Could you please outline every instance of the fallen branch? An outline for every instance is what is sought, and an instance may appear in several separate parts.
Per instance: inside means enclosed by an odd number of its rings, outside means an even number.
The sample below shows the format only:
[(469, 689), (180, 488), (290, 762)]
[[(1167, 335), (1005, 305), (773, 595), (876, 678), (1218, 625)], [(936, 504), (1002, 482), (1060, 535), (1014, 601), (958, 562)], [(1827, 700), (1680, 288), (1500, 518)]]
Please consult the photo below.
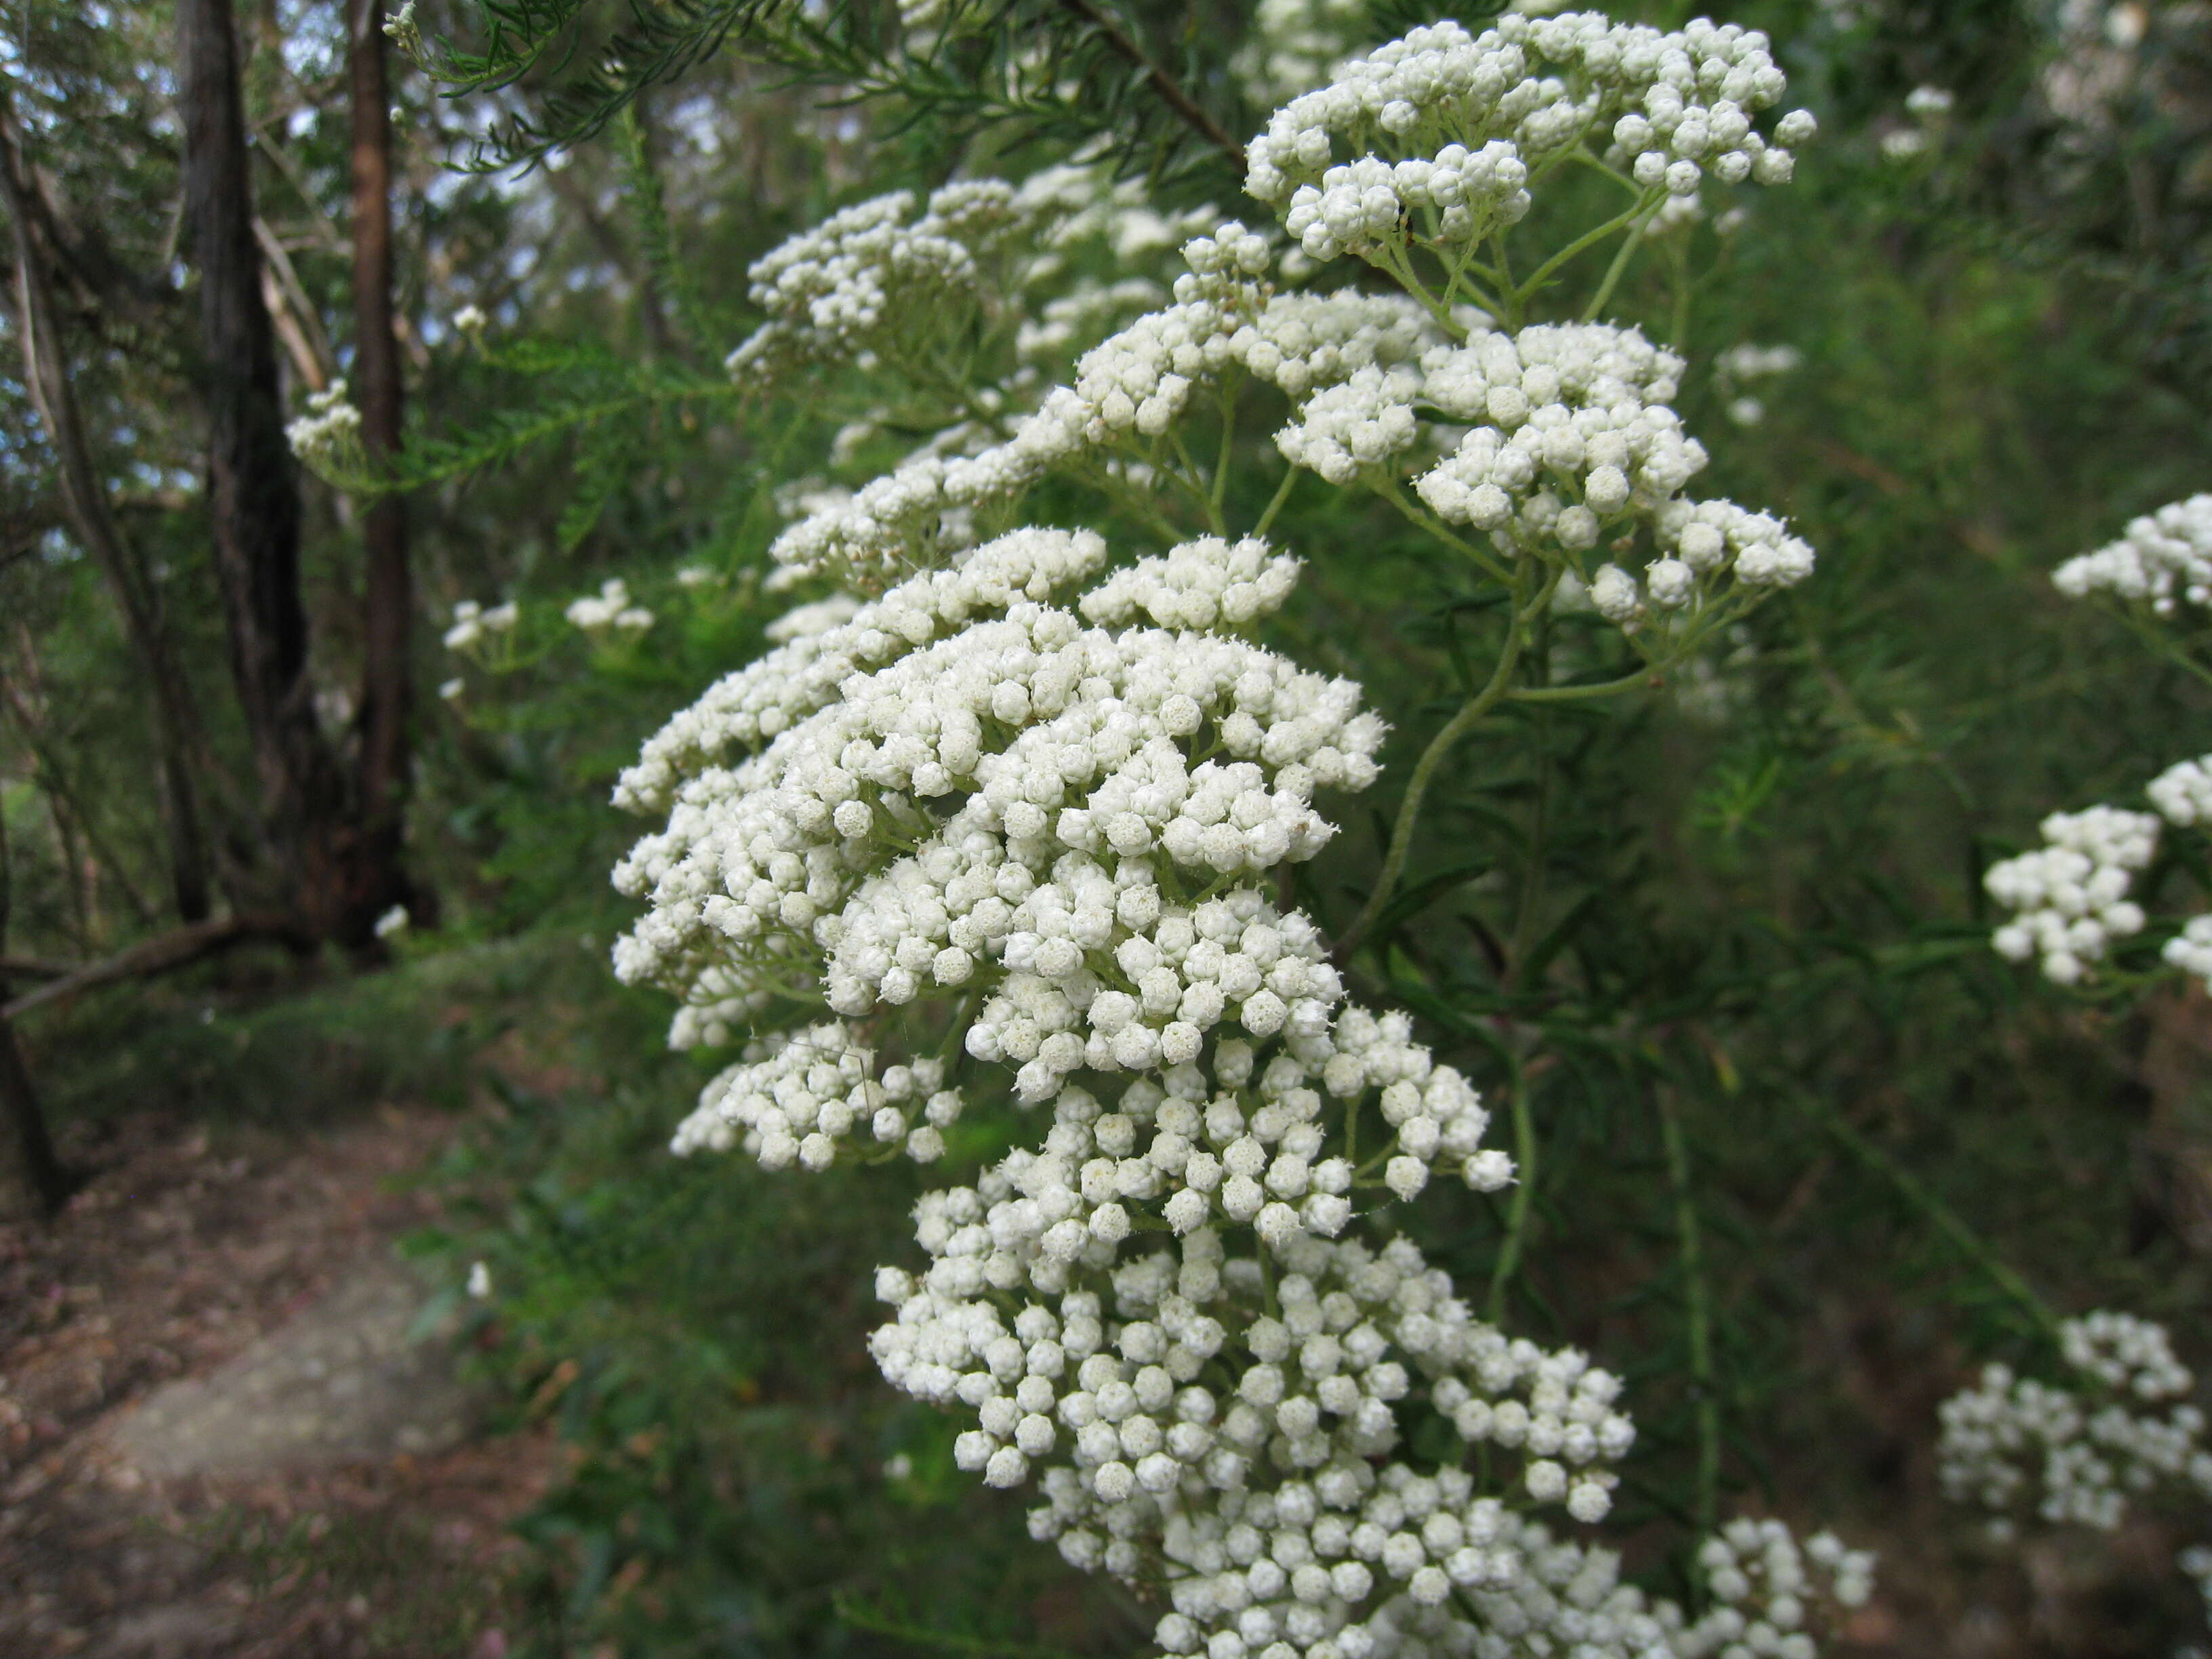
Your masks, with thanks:
[(12, 1020), (33, 1010), (103, 984), (167, 972), (242, 944), (262, 940), (279, 941), (298, 951), (313, 948), (313, 937), (292, 918), (264, 915), (227, 917), (190, 925), (140, 942), (97, 963), (83, 965), (0, 1006), (0, 1020)]
[(0, 955), (0, 981), (15, 978), (48, 979), (65, 976), (78, 971), (85, 964), (35, 957)]

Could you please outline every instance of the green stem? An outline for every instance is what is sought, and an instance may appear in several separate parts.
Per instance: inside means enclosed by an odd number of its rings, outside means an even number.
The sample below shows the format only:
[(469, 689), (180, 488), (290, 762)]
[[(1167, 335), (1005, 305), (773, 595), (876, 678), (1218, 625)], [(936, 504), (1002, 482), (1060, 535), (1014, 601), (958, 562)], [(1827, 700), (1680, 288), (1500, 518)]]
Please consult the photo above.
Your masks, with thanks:
[(1363, 474), (1372, 488), (1413, 524), (1470, 559), (1494, 579), (1510, 586), (1514, 575), (1505, 566), (1450, 530), (1444, 524), (1407, 497), (1396, 477), (1383, 474), (1379, 483), (1372, 471)]
[(1555, 272), (1582, 252), (1618, 232), (1631, 228), (1650, 210), (1650, 197), (1644, 192), (1632, 208), (1580, 236), (1548, 258), (1516, 289), (1513, 296), (1516, 302), (1524, 302), (1536, 295)]
[(1237, 386), (1231, 378), (1224, 376), (1220, 391), (1220, 414), (1222, 431), (1211, 489), (1212, 512), (1217, 534), (1226, 534), (1222, 528), (1224, 502), (1232, 455), (1236, 428)]
[(1294, 464), (1287, 466), (1284, 476), (1265, 509), (1251, 532), (1254, 538), (1264, 538), (1277, 516), (1285, 504), (1297, 479), (1298, 469)]
[(1650, 689), (1662, 683), (1652, 670), (1647, 668), (1615, 680), (1592, 684), (1524, 688), (1508, 694), (1512, 702), (1540, 703), (1592, 700), (1620, 695), (1637, 689)]
[(1571, 159), (1614, 181), (1641, 199), (1644, 187), (1638, 185), (1629, 175), (1607, 164), (1584, 147), (1576, 151)]
[(1806, 1100), (1820, 1115), (1825, 1127), (1863, 1163), (1887, 1179), (1903, 1196), (1930, 1220), (1959, 1250), (1976, 1264), (2031, 1319), (2039, 1332), (2055, 1343), (2058, 1339), (2059, 1322), (2056, 1315), (2015, 1271), (2004, 1263), (1970, 1227), (1886, 1152), (1869, 1140), (1827, 1103), (1808, 1096)]
[(1690, 1351), (1691, 1392), (1697, 1424), (1697, 1526), (1700, 1536), (1711, 1534), (1715, 1527), (1720, 1452), (1719, 1407), (1712, 1357), (1711, 1313), (1704, 1267), (1702, 1242), (1686, 1141), (1668, 1091), (1662, 1086), (1656, 1098), (1674, 1201), (1680, 1245)]
[(1607, 304), (1638, 248), (1650, 221), (1648, 216), (1638, 222), (1625, 238), (1596, 293), (1584, 311), (1583, 321), (1595, 321)]
[(1434, 775), (1451, 750), (1504, 698), (1522, 647), (1522, 625), (1527, 612), (1516, 607), (1490, 681), (1433, 738), (1415, 764), (1398, 812), (1385, 858), (1370, 897), (1335, 948), (1340, 961), (1358, 944), (1387, 906), (1407, 858), (1422, 803)]
[[(1547, 872), (1547, 848), (1554, 769), (1549, 744), (1550, 716), (1540, 704), (1533, 720), (1531, 735), (1536, 749), (1536, 779), (1528, 847), (1528, 861), (1506, 958), (1505, 974), (1516, 988), (1521, 982), (1522, 965), (1529, 954)], [(1541, 604), (1534, 608), (1528, 657), (1528, 677), (1538, 689), (1549, 684), (1551, 614), (1548, 601), (1559, 579), (1556, 573), (1547, 585)]]
[(1173, 434), (1172, 446), (1180, 466), (1170, 471), (1184, 485), (1206, 517), (1209, 529), (1214, 535), (1222, 535), (1224, 530), (1216, 485), (1206, 479), (1191, 455), (1181, 431)]
[(1494, 1269), (1487, 1304), (1487, 1317), (1493, 1325), (1502, 1322), (1506, 1291), (1517, 1271), (1530, 1213), (1538, 1165), (1538, 1149), (1524, 1078), (1517, 1057), (1514, 1061), (1510, 1085), (1516, 1145), (1516, 1183), (1509, 1208), (1506, 1231)]
[(1687, 347), (1691, 306), (1696, 286), (1689, 273), (1686, 239), (1677, 235), (1669, 247), (1669, 264), (1674, 297), (1671, 342), (1676, 348), (1686, 350)]

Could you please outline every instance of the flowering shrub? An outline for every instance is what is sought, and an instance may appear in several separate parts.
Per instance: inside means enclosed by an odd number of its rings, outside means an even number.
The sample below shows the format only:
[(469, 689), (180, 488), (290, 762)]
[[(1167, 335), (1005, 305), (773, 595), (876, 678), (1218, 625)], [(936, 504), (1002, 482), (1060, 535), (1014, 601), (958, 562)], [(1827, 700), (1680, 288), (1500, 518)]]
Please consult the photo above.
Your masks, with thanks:
[[(1962, 1097), (1978, 1079), (1926, 1055), (1915, 1085), (1844, 1004), (1948, 963), (1968, 1002), (1895, 999), (2016, 1048), (1983, 921), (1942, 920), (1926, 845), (1890, 841), (1869, 769), (1929, 763), (1970, 803), (1997, 765), (1961, 776), (1942, 670), (1900, 648), (1910, 628), (1988, 599), (1937, 558), (1899, 569), (1945, 489), (1881, 442), (1835, 338), (1867, 333), (1839, 292), (1827, 331), (1755, 300), (1778, 269), (1728, 270), (1747, 251), (1802, 258), (1804, 191), (1778, 194), (1814, 133), (1760, 33), (1701, 21), (1674, 32), (1524, 0), (1489, 28), (1438, 21), (1362, 54), (1366, 6), (1267, 0), (1198, 94), (1280, 106), (1240, 147), (1103, 9), (924, 0), (854, 47), (855, 8), (789, 9), (802, 73), (965, 133), (1036, 117), (1049, 142), (956, 144), (927, 164), (825, 156), (838, 209), (764, 254), (719, 312), (683, 276), (651, 179), (629, 181), (663, 314), (639, 359), (521, 340), (472, 307), (452, 318), (457, 363), (545, 377), (545, 410), (418, 464), (434, 480), (552, 429), (580, 435), (564, 553), (635, 477), (664, 533), (611, 546), (683, 548), (680, 568), (564, 579), (551, 605), (462, 601), (446, 640), (477, 672), (588, 660), (589, 696), (504, 708), (447, 682), (468, 736), (521, 741), (623, 686), (687, 700), (620, 775), (616, 802), (653, 821), (615, 872), (637, 915), (615, 951), (619, 976), (677, 1000), (666, 1038), (705, 1082), (673, 1145), (784, 1173), (894, 1165), (876, 1192), (927, 1181), (867, 1346), (895, 1389), (951, 1419), (934, 1452), (902, 1416), (885, 1502), (942, 1502), (954, 1471), (1024, 1498), (1034, 1538), (1135, 1589), (1160, 1650), (1231, 1659), (1434, 1653), (1812, 1654), (1870, 1594), (1871, 1558), (1769, 1519), (1723, 1519), (1723, 1486), (1759, 1469), (1723, 1425), (1749, 1419), (1751, 1298), (1711, 1273), (1705, 1206), (1782, 1231), (1824, 1176), (1796, 1165), (1777, 1215), (1754, 1215), (1692, 1163), (1780, 1165), (1773, 1101), (1808, 1112), (2006, 1294), (1975, 1340), (2030, 1339), (1944, 1409), (1937, 1458), (1952, 1495), (1999, 1518), (2112, 1528), (2130, 1500), (2198, 1504), (2201, 1425), (2161, 1328), (2112, 1313), (2063, 1323), (1838, 1101)], [(2212, 916), (2161, 918), (2212, 801), (2212, 757), (2170, 767), (2135, 801), (2051, 815), (2040, 846), (1986, 871), (1998, 951), (2099, 1000), (2212, 969)], [(2186, 663), (2212, 550), (2203, 497), (2059, 569), (2057, 581)], [(1972, 150), (1978, 93), (1869, 86), (1837, 171), (1887, 195), (1927, 191)], [(630, 428), (697, 434), (722, 501), (667, 535), (666, 504), (707, 493), (649, 461)], [(325, 477), (367, 478), (342, 388), (313, 404), (295, 441)], [(1675, 1600), (1640, 1589), (1590, 1529), (1609, 1519), (1642, 1547), (1672, 1526)], [(1136, 103), (1206, 141), (1212, 172), (1096, 118)], [(1826, 5), (1794, 50), (1838, 88), (1828, 46), (1863, 22)], [(1893, 498), (1878, 525), (1822, 496), (1838, 473)], [(1738, 861), (1796, 796), (1796, 845)], [(1692, 307), (1712, 290), (1744, 309), (1723, 334)], [(1890, 673), (1930, 677), (1918, 714), (1891, 695)], [(851, 1190), (836, 1178), (787, 1185), (794, 1207)], [(1638, 1281), (1624, 1321), (1603, 1285), (1616, 1267)]]
[[(1249, 191), (1280, 211), (1294, 247), (1232, 219), (1188, 240), (1169, 292), (1049, 383), (1023, 360), (1042, 249), (1093, 213), (1080, 173), (878, 198), (793, 240), (753, 268), (766, 323), (731, 355), (738, 374), (852, 361), (940, 427), (918, 450), (851, 493), (818, 493), (772, 546), (777, 588), (838, 583), (772, 630), (780, 642), (670, 721), (620, 782), (621, 804), (666, 817), (615, 872), (647, 910), (616, 950), (617, 973), (678, 996), (677, 1046), (747, 1042), (676, 1136), (678, 1151), (739, 1150), (771, 1168), (945, 1158), (982, 1114), (1016, 1148), (916, 1207), (925, 1268), (882, 1268), (874, 1358), (896, 1388), (964, 1414), (955, 1459), (995, 1487), (1036, 1486), (1031, 1534), (1159, 1596), (1159, 1647), (1216, 1659), (1544, 1650), (1799, 1654), (1869, 1586), (1867, 1557), (1746, 1521), (1707, 1539), (1699, 1560), (1714, 1605), (1698, 1617), (1617, 1584), (1615, 1558), (1546, 1530), (1601, 1520), (1635, 1436), (1616, 1376), (1574, 1349), (1547, 1349), (1481, 1316), (1389, 1219), (1440, 1174), (1492, 1194), (1516, 1180), (1474, 1083), (1416, 1040), (1408, 1018), (1352, 1000), (1345, 961), (1392, 895), (1428, 777), (1455, 741), (1506, 702), (1593, 700), (1642, 684), (1814, 567), (1814, 552), (1775, 516), (1685, 493), (1708, 459), (1671, 408), (1685, 363), (1636, 330), (1597, 320), (1644, 234), (1706, 181), (1784, 183), (1809, 116), (1759, 125), (1784, 87), (1761, 35), (1701, 22), (1674, 34), (1579, 14), (1417, 29), (1290, 102), (1249, 146)], [(1507, 607), (1489, 679), (1421, 758), (1367, 909), (1336, 942), (1285, 896), (1284, 875), (1330, 842), (1328, 802), (1374, 783), (1385, 725), (1353, 683), (1306, 671), (1253, 637), (1299, 575), (1292, 494), (1304, 473), (1389, 502)], [(1636, 666), (1608, 679), (1553, 684), (1540, 640), (1554, 610), (1580, 602), (1618, 628)], [(1146, 527), (1136, 546), (1024, 520), (1027, 498), (1056, 477)], [(1603, 174), (1624, 198), (1602, 223), (1564, 224), (1535, 210), (1546, 179), (1571, 166)], [(1273, 499), (1248, 513), (1237, 422), (1287, 402)], [(1612, 240), (1615, 262), (1576, 319), (1538, 320), (1571, 261)], [(1322, 268), (1349, 252), (1388, 275), (1401, 293), (1319, 286)], [(966, 380), (945, 379), (947, 339), (980, 340)], [(1449, 1455), (1411, 1449), (1420, 1422), (1445, 1425)], [(1043, 320), (1109, 315), (1088, 299)]]
[[(2176, 1360), (2165, 1328), (2124, 1312), (2106, 1310), (2058, 1323), (2055, 1333), (2069, 1383), (2046, 1385), (1993, 1364), (1973, 1387), (1942, 1407), (1941, 1477), (1949, 1497), (1992, 1511), (1991, 1529), (2008, 1540), (2023, 1512), (2047, 1523), (2116, 1529), (2132, 1503), (2212, 1500), (2212, 1460), (2191, 1372)], [(2138, 993), (2183, 975), (2212, 986), (2212, 915), (2192, 917), (2164, 939), (2155, 961), (2107, 969), (2107, 958), (2152, 925), (2143, 906), (2129, 896), (2136, 877), (2153, 868), (2167, 828), (2188, 836), (2212, 819), (2212, 757), (2173, 763), (2145, 787), (2151, 812), (2105, 805), (2050, 815), (2041, 826), (2045, 847), (1992, 865), (1984, 877), (1988, 895), (2018, 914), (1993, 934), (1994, 948), (2012, 961), (2033, 961), (2059, 987), (2093, 986), (2104, 978), (2120, 994)], [(2174, 619), (2212, 597), (2212, 496), (2199, 495), (2135, 520), (2120, 540), (2061, 564), (2052, 579), (2062, 595), (2106, 603), (2165, 654), (2202, 674)], [(2183, 1570), (2201, 1582), (2201, 1550), (2183, 1553)]]

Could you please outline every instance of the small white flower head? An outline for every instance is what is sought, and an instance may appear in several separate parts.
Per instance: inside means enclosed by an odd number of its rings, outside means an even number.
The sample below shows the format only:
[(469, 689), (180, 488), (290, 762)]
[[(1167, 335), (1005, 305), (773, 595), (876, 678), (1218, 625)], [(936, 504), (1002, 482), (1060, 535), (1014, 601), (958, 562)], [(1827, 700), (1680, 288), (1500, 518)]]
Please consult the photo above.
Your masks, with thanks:
[(416, 0), (405, 0), (397, 12), (386, 15), (382, 24), (383, 33), (394, 42), (396, 49), (410, 59), (420, 61), (424, 49), (420, 27), (416, 16)]
[(441, 700), (450, 702), (459, 701), (466, 691), (465, 679), (457, 677), (441, 683), (438, 688), (438, 695)]
[(513, 600), (487, 608), (474, 600), (462, 600), (453, 606), (452, 623), (443, 635), (442, 642), (448, 649), (468, 653), (494, 636), (511, 631), (519, 622), (519, 607)]
[(2212, 494), (2203, 494), (2164, 507), (2130, 523), (2124, 537), (2098, 550), (2066, 561), (2053, 574), (2054, 586), (2069, 598), (2105, 595), (2118, 603), (2146, 608), (2159, 617), (2171, 617), (2183, 605), (2201, 608), (2212, 602)]
[(466, 1279), (466, 1293), (473, 1299), (488, 1300), (493, 1292), (493, 1281), (488, 1265), (480, 1260), (472, 1263)]
[(2145, 926), (2144, 912), (2128, 895), (2134, 874), (2148, 866), (2155, 850), (2161, 820), (2154, 815), (2100, 805), (2078, 813), (2053, 813), (2042, 823), (2045, 847), (1992, 866), (1984, 874), (1984, 888), (1994, 900), (2017, 914), (1992, 937), (1994, 948), (2012, 961), (2038, 960), (2045, 975), (2060, 985), (2074, 985), (2088, 977), (2114, 941), (2131, 937)]
[(635, 637), (651, 629), (655, 620), (653, 611), (633, 604), (624, 582), (619, 578), (608, 578), (596, 595), (586, 595), (570, 603), (564, 613), (568, 622), (593, 637), (623, 636)]
[(2212, 824), (2212, 755), (2198, 759), (2185, 760), (2168, 768), (2148, 786), (2146, 793), (2160, 816), (2178, 829)]
[(2018, 1376), (2002, 1364), (1986, 1366), (1978, 1384), (1945, 1401), (1940, 1410), (1939, 1471), (1947, 1495), (2006, 1519), (2030, 1513), (2051, 1524), (2081, 1524), (2108, 1531), (2119, 1526), (2132, 1498), (2162, 1492), (2204, 1494), (2212, 1479), (2212, 1460), (2203, 1445), (2204, 1417), (2189, 1401), (2194, 1378), (2175, 1358), (2165, 1328), (2124, 1313), (2102, 1310), (2063, 1322), (2058, 1330), (2067, 1381), (2058, 1387)]
[(373, 927), (374, 936), (380, 939), (390, 939), (406, 931), (410, 924), (410, 917), (404, 906), (395, 905), (379, 916)]
[(2212, 988), (2212, 915), (2202, 915), (2190, 919), (2180, 933), (2166, 944), (2161, 951), (2163, 960), (2170, 965), (2205, 981), (2209, 990)]
[(1820, 1651), (1813, 1632), (1825, 1627), (1832, 1632), (1848, 1610), (1863, 1605), (1871, 1596), (1875, 1559), (1870, 1552), (1849, 1550), (1832, 1534), (1821, 1533), (1801, 1543), (1780, 1520), (1737, 1517), (1699, 1544), (1697, 1563), (1713, 1599), (1711, 1608), (1675, 1638), (1674, 1652), (1688, 1656), (1758, 1652), (1810, 1656)]
[(489, 325), (489, 318), (482, 308), (472, 303), (463, 307), (454, 313), (450, 324), (454, 331), (472, 343), (478, 343)]
[(347, 381), (337, 378), (323, 391), (310, 394), (307, 400), (309, 414), (289, 423), (286, 428), (287, 440), (295, 454), (306, 463), (341, 462), (353, 458), (360, 447), (361, 412), (348, 401), (349, 391)]
[(1922, 86), (1913, 90), (1905, 100), (1905, 109), (1913, 118), (1924, 123), (1933, 124), (1948, 116), (1954, 106), (1954, 95), (1949, 89), (1933, 86)]

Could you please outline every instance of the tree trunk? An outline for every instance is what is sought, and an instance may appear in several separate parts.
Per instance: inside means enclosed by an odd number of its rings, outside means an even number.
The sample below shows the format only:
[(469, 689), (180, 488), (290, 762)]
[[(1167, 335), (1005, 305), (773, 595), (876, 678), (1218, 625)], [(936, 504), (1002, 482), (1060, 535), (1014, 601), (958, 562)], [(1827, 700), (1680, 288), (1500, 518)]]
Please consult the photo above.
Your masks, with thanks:
[[(388, 884), (374, 902), (377, 910), (415, 900), (401, 860), (410, 774), (413, 691), (411, 641), (413, 600), (405, 502), (397, 495), (377, 498), (365, 514), (364, 651), (357, 787), (360, 829), (370, 860)], [(401, 445), (403, 387), (392, 301), (391, 137), (382, 0), (347, 0), (351, 99), (353, 281), (356, 322), (355, 375), (364, 447), (374, 462), (394, 455)]]
[(317, 722), (307, 668), (308, 625), (299, 585), (300, 499), (284, 428), (273, 330), (262, 292), (231, 0), (177, 0), (180, 109), (185, 127), (184, 186), (191, 254), (200, 278), (204, 365), (210, 440), (209, 497), (216, 569), (224, 601), (231, 665), (254, 750), (266, 819), (285, 880), (283, 896), (315, 934), (358, 949), (371, 943), (373, 923), (392, 885), (388, 858), (356, 829), (347, 781)]
[(3, 88), (0, 89), (0, 197), (9, 210), (17, 258), (17, 312), (27, 387), (58, 459), (58, 480), (68, 520), (112, 590), (146, 675), (157, 759), (155, 779), (169, 843), (172, 888), (178, 915), (188, 924), (209, 915), (208, 857), (191, 758), (198, 729), (195, 705), (161, 615), (159, 596), (137, 555), (121, 533), (96, 470), (69, 375), (48, 256), (34, 228), (34, 190)]
[[(0, 1015), (0, 1219), (29, 1214), (42, 1218), (58, 1210), (76, 1184), (54, 1152), (41, 1102), (10, 1022)], [(4, 814), (0, 814), (0, 951), (4, 953), (10, 901), (9, 873)], [(9, 988), (0, 978), (0, 1007), (9, 1001)]]

